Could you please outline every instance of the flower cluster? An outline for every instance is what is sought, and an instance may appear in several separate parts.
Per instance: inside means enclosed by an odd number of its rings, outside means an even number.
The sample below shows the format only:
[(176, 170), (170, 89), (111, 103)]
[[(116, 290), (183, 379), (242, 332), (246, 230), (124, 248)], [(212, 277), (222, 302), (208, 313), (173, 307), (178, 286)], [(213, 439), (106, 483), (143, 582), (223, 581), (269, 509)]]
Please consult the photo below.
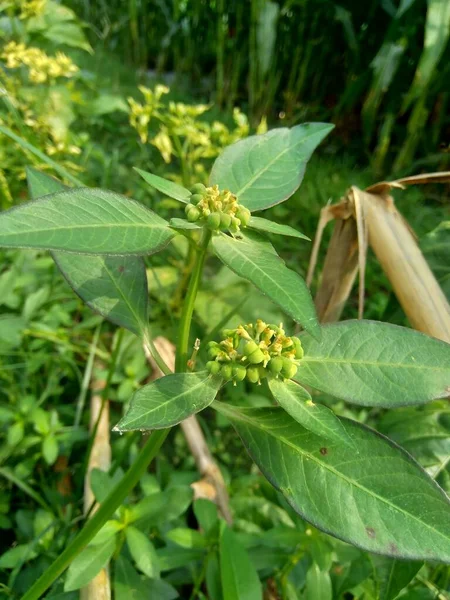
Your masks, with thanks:
[(202, 184), (198, 183), (191, 189), (192, 193), (189, 204), (187, 204), (185, 211), (189, 222), (195, 222), (200, 221), (213, 231), (228, 231), (232, 234), (239, 232), (241, 226), (246, 227), (249, 222), (251, 214), (249, 210), (238, 203), (237, 197), (228, 190), (220, 191), (218, 185), (210, 187), (206, 187)]
[(46, 4), (46, 0), (15, 0), (12, 5), (20, 11), (19, 16), (20, 19), (27, 19), (40, 16), (44, 11)]
[(5, 46), (2, 56), (6, 63), (7, 68), (13, 69), (24, 66), (28, 67), (30, 80), (34, 83), (42, 83), (60, 77), (70, 77), (77, 73), (78, 68), (69, 57), (59, 51), (55, 57), (51, 57), (38, 48), (32, 47), (26, 47), (25, 44), (12, 41)]
[(303, 350), (299, 338), (286, 336), (282, 325), (267, 324), (261, 320), (257, 320), (256, 324), (241, 325), (236, 329), (224, 330), (224, 339), (220, 342), (209, 342), (208, 347), (208, 355), (210, 359), (206, 366), (210, 373), (219, 375), (228, 380), (233, 380), (234, 384), (238, 381), (248, 380), (253, 383), (258, 383), (267, 376), (277, 378), (290, 379), (296, 374), (299, 363), (303, 356)]
[(154, 91), (144, 86), (139, 86), (139, 91), (143, 94), (145, 102), (141, 104), (131, 97), (128, 98), (128, 102), (130, 107), (130, 124), (138, 133), (142, 143), (146, 143), (148, 140), (148, 126), (155, 113), (163, 106), (160, 100), (162, 96), (169, 93), (169, 88), (163, 85), (156, 85), (155, 90)]

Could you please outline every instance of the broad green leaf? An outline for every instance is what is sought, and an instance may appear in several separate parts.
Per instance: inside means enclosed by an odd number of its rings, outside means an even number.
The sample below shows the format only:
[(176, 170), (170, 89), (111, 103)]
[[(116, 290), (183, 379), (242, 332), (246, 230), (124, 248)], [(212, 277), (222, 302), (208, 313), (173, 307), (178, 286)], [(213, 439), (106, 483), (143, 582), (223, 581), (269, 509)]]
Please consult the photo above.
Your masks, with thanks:
[(322, 404), (317, 404), (313, 403), (311, 396), (305, 389), (293, 381), (282, 381), (278, 379), (269, 379), (269, 388), (278, 404), (294, 419), (304, 427), (315, 434), (324, 438), (337, 441), (349, 445), (355, 449), (354, 441), (348, 436), (347, 431), (339, 419), (332, 410)]
[(423, 565), (422, 561), (404, 561), (378, 556), (371, 557), (375, 567), (375, 575), (378, 582), (378, 600), (394, 600), (403, 589), (408, 585), (418, 572)]
[(20, 544), (12, 548), (11, 548), (1, 555), (0, 560), (0, 568), (5, 569), (13, 569), (30, 560), (34, 559), (39, 554), (33, 548), (33, 544)]
[(190, 564), (205, 559), (205, 551), (198, 549), (187, 549), (179, 547), (171, 546), (170, 547), (159, 549), (157, 552), (161, 571), (168, 571), (182, 567), (188, 566)]
[(220, 540), (219, 553), (220, 551), (220, 564), (223, 600), (263, 600), (262, 587), (255, 568), (251, 562), (245, 549), (239, 541), (235, 533), (230, 530), (226, 525), (223, 525)]
[[(82, 257), (73, 254), (61, 252), (53, 252), (53, 258), (71, 287), (89, 307), (117, 325), (125, 327), (138, 335), (145, 331), (148, 321), (148, 291), (145, 265), (142, 258), (133, 256), (102, 256), (86, 255)], [(33, 199), (60, 191), (67, 188), (55, 179), (30, 167), (27, 171), (28, 185)]]
[(205, 548), (207, 544), (205, 538), (198, 531), (187, 528), (176, 528), (171, 530), (166, 534), (166, 538), (177, 545), (184, 548), (199, 549)]
[(218, 522), (217, 505), (213, 502), (204, 498), (199, 498), (194, 501), (193, 508), (195, 516), (199, 524), (199, 526), (205, 533), (207, 536), (214, 529)]
[(213, 377), (205, 371), (197, 373), (174, 373), (159, 379), (143, 387), (133, 394), (130, 403), (130, 408), (118, 424), (114, 427), (113, 431), (148, 430), (166, 428), (177, 424), (189, 416), (206, 408), (214, 399), (223, 381), (218, 377)]
[(169, 227), (167, 222), (138, 202), (112, 192), (93, 188), (77, 188), (44, 196), (40, 199), (23, 204), (0, 213), (0, 246), (11, 247), (26, 247), (94, 254), (151, 254), (163, 248), (175, 234)]
[(170, 227), (174, 228), (174, 229), (197, 230), (201, 230), (202, 228), (201, 226), (196, 223), (192, 223), (184, 219), (176, 218), (172, 218), (169, 223)]
[(173, 486), (163, 492), (157, 493), (147, 497), (136, 504), (129, 508), (128, 522), (140, 526), (149, 526), (160, 525), (167, 522), (173, 521), (186, 512), (192, 501), (193, 491), (189, 486)]
[(354, 421), (346, 420), (342, 422), (358, 448), (358, 454), (348, 446), (333, 441), (323, 447), (323, 440), (305, 429), (280, 408), (240, 409), (215, 401), (212, 407), (230, 419), (254, 461), (273, 485), (284, 494), (291, 506), (304, 518), (320, 529), (368, 551), (399, 558), (450, 562), (450, 502), (447, 496), (405, 451), (374, 431)]
[(48, 434), (44, 439), (42, 446), (42, 454), (45, 460), (48, 465), (52, 465), (56, 460), (58, 456), (59, 449), (57, 440), (53, 434)]
[(374, 321), (349, 321), (322, 327), (322, 336), (319, 342), (307, 334), (301, 336), (305, 355), (294, 378), (298, 382), (354, 403), (367, 406), (392, 407), (425, 403), (433, 399), (447, 397), (450, 392), (450, 345), (409, 329)]
[(306, 597), (310, 600), (332, 600), (333, 596), (331, 580), (328, 572), (321, 571), (318, 565), (314, 563), (308, 570), (306, 577)]
[(251, 216), (248, 226), (249, 228), (266, 232), (303, 239), (310, 241), (308, 237), (289, 226), (273, 222), (267, 219)]
[(303, 178), (307, 162), (318, 145), (335, 126), (322, 123), (306, 123), (292, 128), (281, 128), (272, 130), (263, 135), (251, 136), (228, 147), (215, 162), (210, 175), (210, 185), (218, 184), (220, 189), (228, 189), (238, 197), (239, 202), (252, 211), (261, 210), (282, 202), (291, 196), (299, 186)]
[(141, 600), (144, 596), (143, 584), (138, 573), (129, 561), (121, 554), (115, 562), (114, 565), (114, 595), (116, 600)]
[(228, 236), (221, 234), (212, 237), (212, 246), (219, 259), (241, 277), (248, 280), (280, 307), (291, 317), (313, 335), (319, 335), (320, 331), (312, 298), (304, 280), (296, 273), (287, 268), (282, 260), (276, 255), (269, 251), (265, 251), (261, 245), (245, 239), (234, 239)]
[(151, 579), (155, 579), (159, 578), (160, 574), (158, 559), (155, 549), (148, 536), (137, 528), (132, 526), (128, 526), (125, 531), (127, 543), (131, 555), (140, 571), (141, 571)]
[(189, 203), (189, 199), (192, 194), (189, 190), (178, 184), (137, 168), (135, 166), (135, 169), (144, 180), (159, 191), (170, 197), (185, 203)]
[(106, 522), (90, 542), (91, 546), (100, 544), (102, 545), (112, 538), (120, 531), (124, 528), (124, 524), (118, 521), (113, 519)]
[(71, 591), (79, 589), (91, 581), (109, 561), (113, 554), (116, 546), (116, 538), (112, 538), (103, 545), (88, 546), (79, 554), (75, 558), (68, 569), (64, 586), (64, 591)]

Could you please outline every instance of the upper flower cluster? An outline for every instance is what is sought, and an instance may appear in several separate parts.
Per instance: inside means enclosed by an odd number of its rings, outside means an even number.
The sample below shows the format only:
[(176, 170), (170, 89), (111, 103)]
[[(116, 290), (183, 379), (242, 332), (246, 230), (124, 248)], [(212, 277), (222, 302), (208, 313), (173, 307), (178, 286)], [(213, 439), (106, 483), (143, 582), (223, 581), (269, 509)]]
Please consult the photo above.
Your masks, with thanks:
[(4, 49), (1, 57), (5, 59), (7, 68), (14, 69), (24, 65), (29, 68), (29, 78), (34, 83), (42, 83), (60, 77), (70, 77), (78, 72), (78, 68), (69, 57), (59, 51), (54, 58), (48, 55), (38, 48), (32, 47), (27, 47), (22, 43), (17, 43), (12, 41), (4, 47)]
[(200, 183), (194, 186), (191, 190), (193, 195), (190, 197), (190, 201), (185, 210), (189, 222), (194, 222), (201, 221), (210, 229), (214, 231), (220, 230), (224, 231), (228, 231), (233, 234), (238, 232), (241, 226), (246, 227), (249, 222), (251, 214), (249, 210), (243, 206), (239, 204), (237, 197), (228, 190), (220, 191), (218, 186), (206, 187)]
[(261, 379), (268, 377), (280, 377), (284, 379), (290, 379), (296, 374), (299, 363), (303, 356), (303, 349), (299, 338), (286, 336), (282, 325), (267, 324), (261, 320), (257, 320), (256, 324), (241, 325), (237, 328), (224, 331), (224, 339), (218, 343), (210, 342), (208, 346), (208, 354), (211, 359), (205, 367), (213, 374), (219, 374), (227, 380), (241, 381), (247, 378), (250, 382), (259, 384)]

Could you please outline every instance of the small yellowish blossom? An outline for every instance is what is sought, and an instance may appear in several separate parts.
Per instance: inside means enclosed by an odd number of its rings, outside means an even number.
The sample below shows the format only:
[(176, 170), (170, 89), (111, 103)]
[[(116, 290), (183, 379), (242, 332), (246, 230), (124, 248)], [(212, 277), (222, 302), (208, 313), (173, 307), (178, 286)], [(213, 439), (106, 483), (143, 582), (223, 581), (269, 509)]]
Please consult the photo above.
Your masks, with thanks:
[(152, 139), (151, 144), (155, 146), (160, 152), (163, 159), (166, 163), (170, 163), (173, 151), (172, 142), (168, 134), (167, 129), (163, 127), (157, 135)]
[(55, 57), (48, 56), (45, 52), (38, 48), (32, 47), (26, 47), (25, 44), (12, 41), (5, 46), (2, 55), (8, 69), (15, 69), (25, 65), (29, 70), (29, 79), (34, 83), (43, 83), (49, 80), (61, 77), (71, 77), (78, 72), (78, 68), (69, 57), (59, 51)]

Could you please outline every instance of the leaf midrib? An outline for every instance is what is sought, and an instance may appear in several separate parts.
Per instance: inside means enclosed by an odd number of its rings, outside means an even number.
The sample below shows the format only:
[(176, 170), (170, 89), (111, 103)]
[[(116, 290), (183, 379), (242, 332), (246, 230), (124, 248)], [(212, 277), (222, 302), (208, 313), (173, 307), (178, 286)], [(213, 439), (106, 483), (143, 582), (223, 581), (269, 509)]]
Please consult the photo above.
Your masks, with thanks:
[[(103, 265), (114, 286), (123, 300), (130, 310), (136, 321), (138, 332), (141, 326), (142, 325), (146, 326), (145, 320), (141, 320), (140, 316), (123, 292), (121, 288), (117, 285), (116, 280), (110, 270), (107, 266), (105, 260)], [(145, 265), (144, 267), (144, 273), (145, 271)]]
[(332, 363), (352, 365), (364, 365), (382, 367), (402, 368), (424, 370), (430, 370), (449, 371), (448, 367), (431, 366), (416, 364), (395, 363), (391, 362), (388, 363), (384, 362), (369, 361), (352, 359), (348, 360), (349, 359), (327, 358), (315, 358), (305, 355), (301, 362), (320, 363)]
[(62, 230), (83, 230), (103, 228), (113, 228), (113, 229), (126, 227), (129, 228), (150, 228), (169, 229), (168, 224), (152, 224), (148, 223), (144, 224), (140, 223), (125, 223), (109, 224), (76, 225), (59, 226), (49, 229), (36, 229), (10, 233), (0, 233), (1, 237), (10, 236), (26, 235), (36, 233), (56, 232)]
[[(240, 190), (235, 192), (235, 194), (238, 198), (244, 192), (266, 171), (277, 161), (285, 154), (297, 146), (303, 144), (307, 140), (318, 134), (316, 132), (306, 136), (302, 137), (297, 143), (289, 146), (282, 151), (263, 168), (258, 171), (254, 175)], [(252, 151), (255, 147), (253, 145)]]
[(227, 410), (223, 413), (230, 418), (234, 418), (239, 421), (240, 420), (248, 424), (254, 428), (258, 429), (267, 433), (277, 440), (281, 441), (298, 453), (306, 458), (310, 459), (321, 467), (332, 473), (346, 482), (351, 486), (357, 488), (373, 498), (385, 504), (393, 509), (414, 520), (439, 535), (448, 543), (450, 539), (441, 532), (418, 518), (412, 513), (407, 512), (391, 502), (368, 489), (352, 479), (349, 478), (330, 465), (325, 464), (312, 454), (301, 449), (283, 436), (277, 436), (269, 429), (260, 425), (255, 423), (251, 418), (247, 417), (241, 413), (236, 414), (233, 410), (233, 417), (230, 417), (230, 413)]

